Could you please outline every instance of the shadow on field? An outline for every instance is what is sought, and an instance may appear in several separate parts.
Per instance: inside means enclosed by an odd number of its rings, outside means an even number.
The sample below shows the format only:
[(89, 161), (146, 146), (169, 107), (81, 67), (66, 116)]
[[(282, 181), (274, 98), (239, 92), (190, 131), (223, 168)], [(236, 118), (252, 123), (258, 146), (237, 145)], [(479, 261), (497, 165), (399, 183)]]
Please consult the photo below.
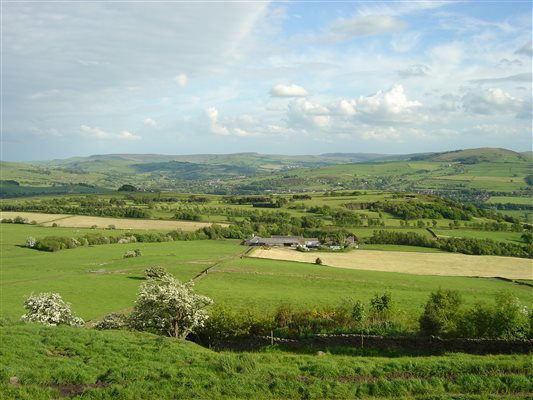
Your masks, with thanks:
[(134, 280), (146, 280), (146, 278), (145, 277), (137, 276), (129, 276), (126, 278)]

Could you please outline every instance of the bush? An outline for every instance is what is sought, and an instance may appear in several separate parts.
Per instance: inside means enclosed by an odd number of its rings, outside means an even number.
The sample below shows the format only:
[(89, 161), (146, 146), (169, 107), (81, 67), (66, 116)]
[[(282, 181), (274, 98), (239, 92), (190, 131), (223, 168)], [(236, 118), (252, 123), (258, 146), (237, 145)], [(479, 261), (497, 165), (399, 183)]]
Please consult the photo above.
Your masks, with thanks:
[(173, 337), (177, 339), (184, 339), (195, 329), (203, 326), (208, 317), (204, 308), (212, 303), (211, 299), (205, 296), (194, 294), (193, 289), (193, 283), (189, 282), (184, 284), (171, 277), (165, 277), (160, 280), (150, 279), (141, 285), (134, 308), (129, 319), (131, 328), (148, 331)]
[(431, 293), (430, 297), (424, 308), (424, 312), (419, 320), (421, 332), (426, 335), (438, 335), (442, 334), (447, 335), (454, 333), (457, 328), (457, 324), (460, 314), (460, 309), (462, 302), (459, 292), (452, 290), (444, 290), (440, 289), (436, 292)]
[(392, 299), (391, 293), (386, 293), (379, 295), (376, 293), (370, 301), (370, 316), (374, 322), (384, 322), (389, 320), (392, 316), (394, 309), (394, 305)]
[(531, 330), (529, 313), (528, 309), (520, 303), (519, 299), (506, 292), (503, 292), (498, 294), (494, 305), (479, 303), (465, 313), (458, 322), (458, 327), (457, 331), (458, 335), (463, 337), (482, 338), (515, 339), (520, 339), (527, 338)]
[(162, 279), (166, 277), (171, 277), (170, 273), (163, 267), (159, 266), (152, 266), (154, 267), (150, 267), (145, 270), (145, 276), (149, 279)]
[(111, 313), (106, 315), (103, 319), (94, 325), (93, 327), (98, 330), (120, 329), (127, 326), (127, 319), (125, 315), (121, 313)]
[(28, 312), (20, 317), (24, 321), (36, 322), (47, 325), (61, 325), (80, 326), (84, 324), (84, 321), (73, 314), (70, 309), (70, 304), (64, 302), (60, 295), (57, 293), (41, 293), (37, 295), (30, 295), (24, 303), (24, 307)]
[(26, 238), (26, 247), (30, 248), (34, 248), (36, 244), (36, 239), (30, 236)]

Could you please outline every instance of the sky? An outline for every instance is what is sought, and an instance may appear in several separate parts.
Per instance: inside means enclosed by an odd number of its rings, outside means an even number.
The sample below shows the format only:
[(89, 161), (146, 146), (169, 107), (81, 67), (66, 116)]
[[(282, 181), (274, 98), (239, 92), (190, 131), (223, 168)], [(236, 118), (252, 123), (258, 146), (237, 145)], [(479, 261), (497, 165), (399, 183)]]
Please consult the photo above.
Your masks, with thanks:
[(39, 160), (114, 153), (193, 154), (251, 152), (276, 154), (367, 153), (401, 154), (481, 147), (502, 147), (518, 151), (532, 150), (532, 1), (524, 1), (260, 1), (180, 1), (3, 1), (1, 7), (1, 74), (2, 82), (1, 159), (7, 161)]

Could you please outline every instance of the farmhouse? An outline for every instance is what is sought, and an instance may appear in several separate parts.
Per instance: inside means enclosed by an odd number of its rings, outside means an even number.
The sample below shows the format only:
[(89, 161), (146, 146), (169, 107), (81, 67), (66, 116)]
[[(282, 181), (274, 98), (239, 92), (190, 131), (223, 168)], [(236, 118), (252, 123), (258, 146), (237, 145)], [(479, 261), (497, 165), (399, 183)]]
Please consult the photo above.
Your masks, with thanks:
[(309, 248), (316, 248), (320, 246), (320, 241), (316, 238), (305, 238), (301, 236), (283, 236), (273, 235), (269, 238), (263, 238), (259, 236), (253, 236), (249, 239), (244, 241), (242, 245), (253, 246), (258, 246), (281, 247), (294, 247), (301, 246)]

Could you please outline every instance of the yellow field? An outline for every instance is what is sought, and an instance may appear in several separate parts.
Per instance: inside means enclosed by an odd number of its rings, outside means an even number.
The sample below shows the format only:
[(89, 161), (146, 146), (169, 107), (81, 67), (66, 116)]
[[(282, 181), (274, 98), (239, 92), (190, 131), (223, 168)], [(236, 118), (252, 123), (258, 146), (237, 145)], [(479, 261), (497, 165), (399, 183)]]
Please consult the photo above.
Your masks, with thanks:
[[(187, 221), (169, 221), (138, 219), (128, 219), (85, 216), (54, 214), (31, 213), (25, 212), (0, 212), (0, 219), (5, 218), (12, 218), (20, 216), (36, 222), (45, 226), (50, 226), (55, 223), (62, 227), (89, 228), (96, 225), (99, 228), (107, 228), (111, 225), (114, 225), (116, 229), (155, 230), (162, 230), (169, 231), (179, 229), (183, 231), (194, 231), (203, 227), (211, 225), (210, 223)], [(227, 224), (219, 224), (223, 226), (227, 226)]]
[(465, 276), (474, 277), (502, 277), (512, 279), (533, 279), (533, 261), (528, 259), (492, 256), (473, 256), (461, 254), (401, 252), (389, 251), (356, 250), (346, 253), (299, 252), (295, 250), (286, 248), (276, 248), (266, 249), (258, 248), (249, 254), (252, 257), (312, 263), (319, 257), (325, 265), (332, 267), (390, 272), (398, 272), (422, 275)]
[(30, 221), (35, 221), (39, 224), (47, 222), (52, 222), (61, 219), (65, 218), (70, 217), (70, 215), (60, 214), (47, 214), (43, 213), (21, 212), (0, 212), (0, 219), (8, 218), (9, 219), (13, 219), (18, 216), (26, 218)]

